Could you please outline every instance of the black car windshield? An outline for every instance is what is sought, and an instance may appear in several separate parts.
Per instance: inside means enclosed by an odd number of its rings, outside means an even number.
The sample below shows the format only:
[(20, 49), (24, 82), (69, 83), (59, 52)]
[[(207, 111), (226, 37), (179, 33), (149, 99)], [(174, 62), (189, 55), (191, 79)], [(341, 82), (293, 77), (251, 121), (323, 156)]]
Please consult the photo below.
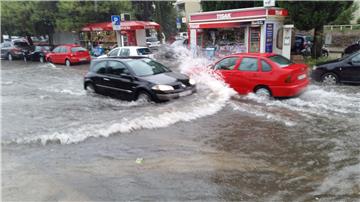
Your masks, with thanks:
[(140, 77), (144, 76), (148, 76), (162, 73), (166, 72), (170, 72), (171, 70), (168, 69), (168, 68), (161, 64), (150, 59), (138, 59), (134, 60), (131, 60), (126, 62), (130, 68), (134, 73), (136, 76), (140, 76)]
[(273, 55), (275, 56), (270, 56), (269, 59), (277, 64), (282, 68), (288, 66), (292, 64), (292, 62), (288, 59), (280, 55)]
[(74, 52), (72, 53), (77, 52), (87, 51), (87, 49), (80, 47), (73, 47), (72, 49), (71, 47), (71, 52)]
[(141, 55), (147, 55), (151, 54), (151, 52), (149, 48), (141, 48), (137, 49), (138, 54)]

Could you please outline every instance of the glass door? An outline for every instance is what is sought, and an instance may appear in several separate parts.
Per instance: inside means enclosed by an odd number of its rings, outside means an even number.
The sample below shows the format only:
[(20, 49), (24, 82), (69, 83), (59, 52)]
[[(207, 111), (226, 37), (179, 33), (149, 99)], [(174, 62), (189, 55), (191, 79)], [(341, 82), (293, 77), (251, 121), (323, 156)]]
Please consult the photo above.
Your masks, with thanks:
[(260, 52), (260, 36), (261, 32), (260, 31), (260, 27), (250, 27), (249, 32), (249, 52)]

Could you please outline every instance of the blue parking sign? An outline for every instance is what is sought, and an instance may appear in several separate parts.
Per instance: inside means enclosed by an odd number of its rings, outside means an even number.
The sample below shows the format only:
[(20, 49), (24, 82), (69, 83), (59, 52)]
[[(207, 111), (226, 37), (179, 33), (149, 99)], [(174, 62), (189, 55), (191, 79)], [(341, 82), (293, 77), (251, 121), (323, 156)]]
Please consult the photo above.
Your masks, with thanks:
[(120, 16), (118, 15), (112, 15), (111, 18), (112, 24), (115, 25), (120, 25)]

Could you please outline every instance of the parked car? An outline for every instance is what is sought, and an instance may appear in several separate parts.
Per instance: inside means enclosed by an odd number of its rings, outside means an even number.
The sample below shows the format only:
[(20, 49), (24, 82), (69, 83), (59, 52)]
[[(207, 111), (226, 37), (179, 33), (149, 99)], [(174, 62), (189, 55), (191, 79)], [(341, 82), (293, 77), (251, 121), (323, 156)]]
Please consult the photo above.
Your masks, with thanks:
[(360, 41), (355, 42), (357, 43), (352, 44), (344, 49), (342, 56), (343, 56), (343, 57), (351, 54), (360, 50)]
[(33, 46), (32, 50), (24, 53), (24, 60), (39, 61), (42, 63), (46, 61), (45, 57), (47, 53), (51, 52), (51, 51), (53, 47), (49, 45), (35, 45), (37, 46)]
[(111, 50), (110, 50), (108, 54), (99, 56), (98, 58), (113, 57), (126, 57), (137, 56), (141, 56), (153, 58), (154, 57), (151, 51), (148, 47), (134, 46), (127, 46), (123, 47), (118, 47)]
[(10, 60), (8, 61), (12, 61), (14, 59), (22, 59), (24, 54), (25, 53), (30, 51), (31, 50), (31, 46), (25, 41), (20, 39), (14, 39), (16, 40), (8, 41), (7, 41), (1, 44), (1, 58), (4, 58)]
[(90, 92), (98, 93), (115, 96), (127, 100), (136, 100), (138, 99), (150, 101), (151, 100), (156, 102), (165, 101), (189, 95), (196, 91), (196, 86), (194, 81), (184, 74), (173, 72), (168, 68), (161, 64), (149, 58), (143, 57), (129, 57), (127, 58), (111, 57), (92, 60), (90, 68), (84, 79), (84, 89)]
[(159, 40), (155, 37), (147, 37), (146, 39), (146, 43), (147, 47), (152, 48), (150, 49), (155, 49), (159, 48), (161, 44)]
[(322, 82), (325, 84), (333, 85), (339, 83), (360, 83), (360, 51), (357, 52), (339, 59), (326, 62), (315, 65), (311, 74), (312, 78), (316, 81)]
[(176, 40), (183, 39), (188, 39), (188, 33), (186, 32), (179, 32), (175, 37)]
[(308, 51), (310, 48), (310, 55), (311, 53), (311, 47), (313, 43), (313, 40), (311, 36), (303, 35), (296, 35), (295, 38), (295, 42), (292, 48), (292, 52), (293, 51), (297, 53), (301, 53), (304, 54), (304, 51)]
[(309, 82), (307, 71), (308, 67), (304, 64), (295, 64), (283, 56), (271, 53), (241, 53), (237, 54), (231, 55), (220, 60), (213, 65), (211, 67), (222, 76), (225, 82), (229, 84), (232, 88), (240, 94), (247, 94), (253, 92), (260, 95), (268, 97), (293, 97), (298, 95), (305, 90)]
[(91, 60), (90, 54), (88, 50), (76, 44), (65, 44), (67, 45), (62, 45), (58, 46), (55, 48), (50, 52), (46, 54), (46, 60), (53, 63), (65, 64), (66, 66), (70, 66), (75, 63), (86, 62), (90, 62)]

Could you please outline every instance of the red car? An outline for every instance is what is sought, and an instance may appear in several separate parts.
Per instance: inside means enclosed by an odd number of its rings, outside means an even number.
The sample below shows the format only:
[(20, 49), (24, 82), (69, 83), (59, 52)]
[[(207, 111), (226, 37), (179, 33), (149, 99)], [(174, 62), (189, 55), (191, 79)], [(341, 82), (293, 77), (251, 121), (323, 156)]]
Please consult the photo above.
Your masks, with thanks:
[(46, 60), (53, 63), (57, 63), (64, 64), (67, 66), (69, 66), (75, 63), (86, 62), (90, 62), (91, 58), (91, 57), (88, 50), (78, 45), (74, 44), (65, 44), (67, 45), (62, 45), (55, 47), (51, 53), (46, 54)]
[(271, 53), (240, 53), (225, 57), (217, 62), (212, 67), (215, 71), (221, 74), (226, 83), (240, 94), (246, 94), (252, 92), (262, 95), (276, 97), (293, 97), (298, 95), (303, 92), (309, 83), (308, 74), (308, 67), (304, 64), (295, 64), (283, 56)]

